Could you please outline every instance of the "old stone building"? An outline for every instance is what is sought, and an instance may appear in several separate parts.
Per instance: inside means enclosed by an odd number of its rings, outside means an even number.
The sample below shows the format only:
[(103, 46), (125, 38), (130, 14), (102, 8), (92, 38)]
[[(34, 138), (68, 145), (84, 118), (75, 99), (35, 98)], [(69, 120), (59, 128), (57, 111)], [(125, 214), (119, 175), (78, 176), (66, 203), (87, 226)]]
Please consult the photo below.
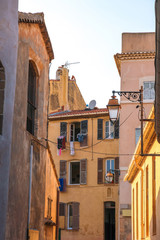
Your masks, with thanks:
[[(33, 239), (57, 239), (58, 235), (58, 190), (59, 184), (52, 155), (45, 140), (48, 134), (47, 123), (47, 112), (49, 88), (49, 64), (54, 57), (53, 50), (46, 27), (43, 13), (30, 14), (32, 13), (17, 13), (17, 18), (13, 19), (14, 22), (17, 21), (17, 31), (19, 19), (19, 36), (18, 31), (14, 33), (17, 38), (18, 53), (16, 59), (16, 50), (14, 57), (14, 66), (9, 70), (10, 66), (6, 64), (10, 58), (10, 54), (1, 59), (1, 69), (0, 82), (2, 87), (5, 75), (5, 88), (3, 88), (4, 95), (0, 95), (3, 97), (3, 107), (1, 116), (1, 120), (0, 140), (7, 145), (2, 151), (0, 171), (3, 171), (3, 177), (0, 184), (5, 186), (0, 188), (1, 194), (4, 198), (0, 205), (1, 209), (3, 209), (2, 214), (1, 229), (0, 234), (2, 235), (1, 239), (23, 240), (28, 238)], [(8, 127), (12, 126), (8, 140), (6, 140), (8, 132), (6, 124), (6, 119)], [(10, 96), (15, 90), (15, 98), (12, 96), (12, 104), (10, 104)], [(11, 73), (16, 74), (14, 80), (9, 78)], [(7, 118), (8, 113), (13, 114), (13, 117)], [(8, 165), (3, 161), (7, 159)], [(7, 102), (9, 107), (7, 108)]]

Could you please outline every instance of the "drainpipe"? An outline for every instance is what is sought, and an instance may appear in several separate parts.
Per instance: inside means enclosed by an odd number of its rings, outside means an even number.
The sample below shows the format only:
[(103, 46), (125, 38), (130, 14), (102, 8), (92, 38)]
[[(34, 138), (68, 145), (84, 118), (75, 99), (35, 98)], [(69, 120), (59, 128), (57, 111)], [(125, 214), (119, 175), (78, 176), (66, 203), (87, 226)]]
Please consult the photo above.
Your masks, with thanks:
[(32, 182), (32, 170), (33, 154), (33, 146), (31, 143), (30, 152), (30, 165), (29, 180), (29, 191), (28, 206), (28, 214), (27, 229), (27, 239), (30, 239), (29, 234), (30, 220), (30, 216), (31, 202), (31, 198)]
[(144, 172), (142, 167), (138, 164), (136, 159), (135, 158), (135, 163), (136, 167), (140, 170), (142, 175), (141, 178), (141, 239), (144, 239), (144, 230), (143, 215), (143, 184)]

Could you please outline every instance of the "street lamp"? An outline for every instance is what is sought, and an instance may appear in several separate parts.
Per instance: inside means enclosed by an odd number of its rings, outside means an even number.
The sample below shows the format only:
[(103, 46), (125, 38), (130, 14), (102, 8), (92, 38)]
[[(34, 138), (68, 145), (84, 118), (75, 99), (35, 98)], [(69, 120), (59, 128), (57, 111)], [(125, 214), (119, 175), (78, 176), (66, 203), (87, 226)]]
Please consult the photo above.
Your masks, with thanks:
[(140, 103), (141, 115), (140, 119), (141, 123), (141, 156), (160, 156), (160, 154), (144, 154), (143, 149), (143, 122), (146, 121), (154, 122), (154, 119), (144, 119), (143, 116), (143, 88), (141, 85), (141, 89), (138, 91), (112, 91), (113, 97), (112, 95), (112, 99), (110, 99), (107, 106), (109, 114), (110, 120), (115, 123), (118, 119), (119, 115), (118, 112), (119, 114), (120, 105), (118, 104), (118, 100), (117, 100), (115, 95), (116, 93), (120, 96), (123, 96), (128, 100), (132, 102), (138, 102)]
[(112, 170), (114, 169), (110, 169), (106, 174), (105, 178), (108, 184), (109, 183), (113, 183), (113, 179), (114, 181), (115, 182), (114, 176), (116, 172), (118, 175), (117, 177), (119, 178), (120, 172), (120, 171), (121, 170), (117, 169)]

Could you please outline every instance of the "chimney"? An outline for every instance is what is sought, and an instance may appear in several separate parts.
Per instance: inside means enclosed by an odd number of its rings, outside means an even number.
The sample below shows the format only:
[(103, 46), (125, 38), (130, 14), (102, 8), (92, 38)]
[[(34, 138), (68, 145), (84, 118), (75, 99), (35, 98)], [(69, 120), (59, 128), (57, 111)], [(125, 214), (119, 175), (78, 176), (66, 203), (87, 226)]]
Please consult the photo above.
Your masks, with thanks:
[(69, 70), (67, 68), (63, 67), (62, 67), (57, 70), (57, 74), (60, 80), (60, 91), (59, 95), (60, 93), (59, 99), (60, 97), (60, 106), (64, 106), (64, 110), (69, 110), (68, 97), (68, 78), (69, 80), (68, 76)]

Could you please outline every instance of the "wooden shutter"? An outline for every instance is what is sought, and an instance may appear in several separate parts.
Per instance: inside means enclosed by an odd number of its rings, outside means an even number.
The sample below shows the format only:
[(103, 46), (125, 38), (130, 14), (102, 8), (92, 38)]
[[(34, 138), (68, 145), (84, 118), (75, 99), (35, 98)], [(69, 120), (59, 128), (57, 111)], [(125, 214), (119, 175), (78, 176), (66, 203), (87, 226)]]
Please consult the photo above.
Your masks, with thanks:
[(80, 184), (86, 184), (87, 182), (87, 159), (84, 159), (80, 160)]
[(3, 120), (3, 116), (4, 100), (5, 84), (5, 68), (3, 66), (1, 60), (0, 62), (0, 136), (2, 133)]
[(103, 119), (98, 119), (97, 122), (97, 139), (100, 140), (98, 139), (103, 139)]
[(115, 160), (115, 170), (118, 170), (118, 171), (115, 171), (115, 176), (114, 181), (117, 185), (119, 182), (119, 161), (119, 157), (116, 157)]
[(102, 184), (103, 182), (103, 158), (98, 158), (98, 172), (97, 176), (98, 174), (97, 178), (98, 182), (97, 180), (98, 184)]
[(117, 139), (119, 138), (119, 119), (115, 122), (114, 129), (114, 138)]
[(87, 134), (88, 130), (88, 120), (83, 120), (85, 121), (81, 121), (81, 134)]
[(67, 141), (67, 123), (65, 122), (61, 122), (60, 125), (60, 136), (65, 136), (65, 140)]
[(73, 205), (73, 225), (72, 229), (77, 230), (79, 229), (79, 203), (77, 202), (72, 203)]
[(82, 143), (81, 141), (80, 143), (80, 147), (88, 146), (88, 133), (87, 135), (88, 131), (88, 120), (83, 120), (85, 121), (81, 121), (81, 134), (84, 134), (83, 139)]
[(61, 202), (59, 204), (59, 216), (65, 216), (65, 214), (66, 210), (65, 210), (66, 208), (66, 204)]
[(65, 178), (66, 180), (66, 161), (64, 160), (60, 160), (60, 178)]

